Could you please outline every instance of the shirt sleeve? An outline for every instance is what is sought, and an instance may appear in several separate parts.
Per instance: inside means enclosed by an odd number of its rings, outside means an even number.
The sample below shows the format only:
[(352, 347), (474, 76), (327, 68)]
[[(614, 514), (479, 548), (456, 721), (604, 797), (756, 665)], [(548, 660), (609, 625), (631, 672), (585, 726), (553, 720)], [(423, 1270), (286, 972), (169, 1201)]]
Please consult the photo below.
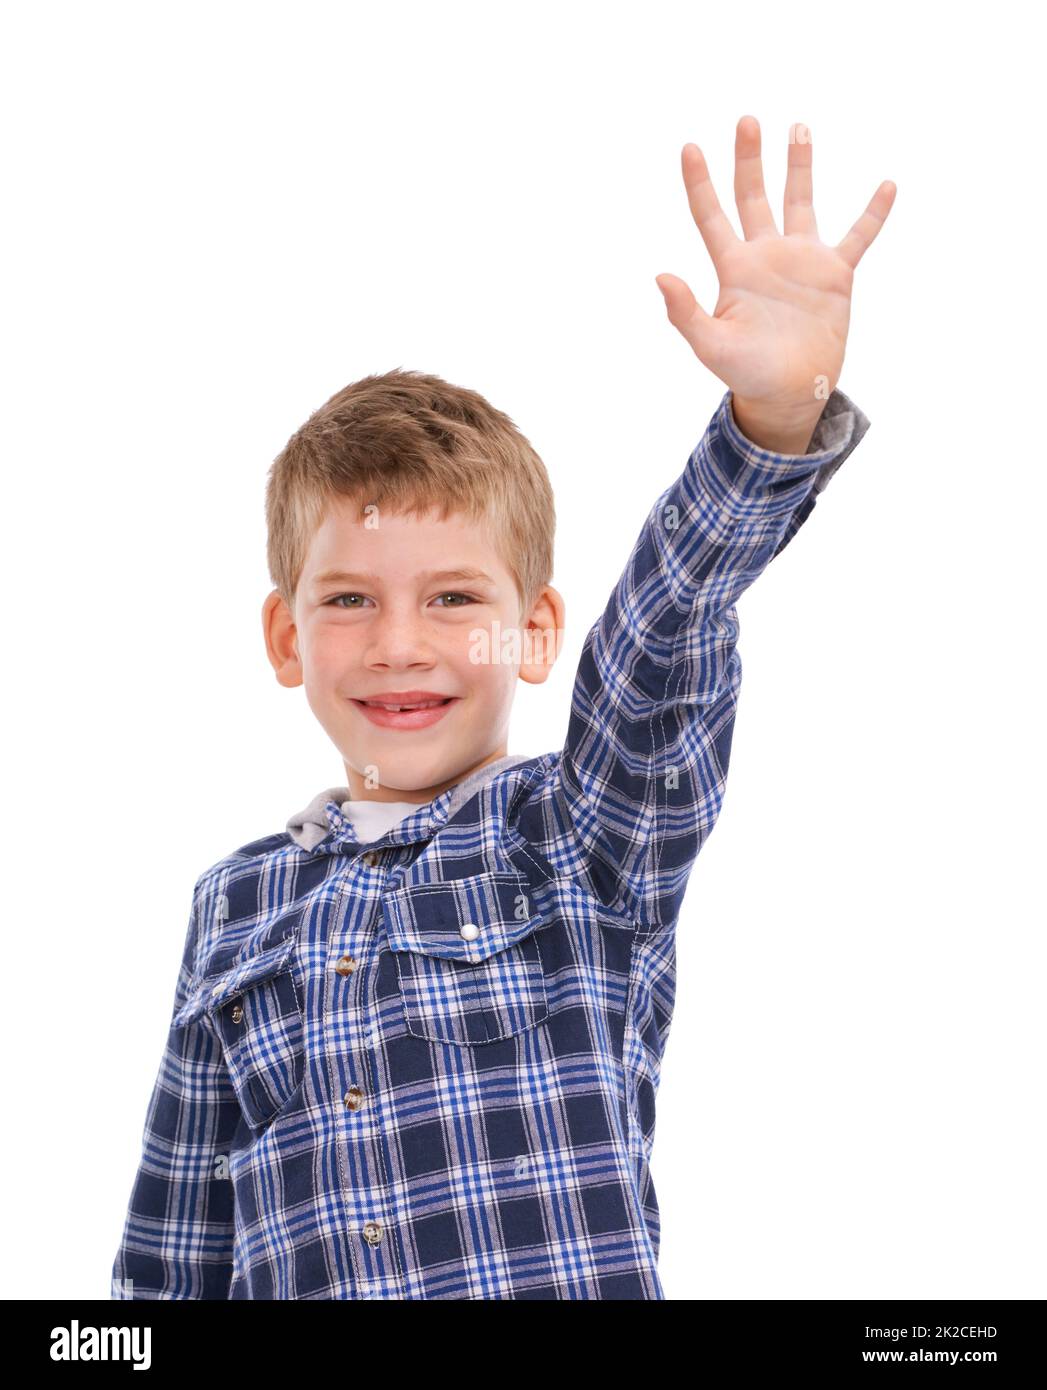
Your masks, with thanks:
[(653, 930), (676, 921), (693, 861), (716, 821), (723, 798), (741, 678), (736, 601), (806, 522), (820, 493), (869, 428), (869, 421), (842, 391), (832, 391), (805, 455), (780, 455), (748, 441), (735, 422), (728, 390), (680, 477), (656, 500), (604, 612), (586, 637), (573, 690), (569, 728), (551, 787), (558, 821), (569, 826), (590, 890), (612, 909), (625, 913), (643, 930)]
[[(231, 1141), (242, 1116), (218, 1040), (201, 1016), (185, 1026), (171, 1027), (150, 1100), (144, 1130), (141, 1156), (112, 1273), (113, 1300), (227, 1299), (231, 1280), (234, 1233), (232, 1183), (227, 1169)], [(186, 1001), (193, 978), (196, 947), (198, 894), (196, 890), (178, 981), (172, 1019)]]

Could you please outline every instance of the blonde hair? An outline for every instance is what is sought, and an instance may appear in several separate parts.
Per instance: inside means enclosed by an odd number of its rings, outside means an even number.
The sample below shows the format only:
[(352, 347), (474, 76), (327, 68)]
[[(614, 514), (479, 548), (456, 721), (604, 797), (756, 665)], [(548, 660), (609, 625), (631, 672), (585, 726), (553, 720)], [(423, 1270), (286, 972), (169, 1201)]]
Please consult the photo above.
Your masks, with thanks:
[(491, 406), (481, 394), (427, 373), (397, 369), (365, 377), (337, 392), (294, 433), (271, 465), (266, 485), (267, 561), (272, 582), (292, 610), (308, 547), (330, 501), (338, 496), (359, 502), (362, 520), (365, 505), (387, 506), (393, 512), (417, 515), (435, 507), (442, 519), (459, 512), (474, 522), (487, 522), (495, 548), (514, 579), (525, 616), (552, 577), (555, 523), (554, 497), (543, 462), (509, 416)]

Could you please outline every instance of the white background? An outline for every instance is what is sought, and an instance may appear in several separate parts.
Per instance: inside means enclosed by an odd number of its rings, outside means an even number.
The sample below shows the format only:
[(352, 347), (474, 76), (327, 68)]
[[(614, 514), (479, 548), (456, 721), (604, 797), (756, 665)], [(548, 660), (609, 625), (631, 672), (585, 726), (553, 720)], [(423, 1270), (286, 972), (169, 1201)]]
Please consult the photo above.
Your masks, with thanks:
[(520, 686), (509, 751), (537, 755), (563, 743), (576, 660), (654, 500), (679, 474), (725, 391), (667, 321), (654, 275), (678, 273), (711, 312), (717, 282), (681, 185), (680, 149), (698, 142), (732, 224), (734, 126), (744, 113), (761, 121), (767, 193), (780, 220), (789, 126), (803, 120), (813, 132), (815, 207), (823, 240), (839, 241), (886, 177), (899, 186), (888, 224), (856, 270), (850, 342), (840, 384), (873, 423), (799, 535), (739, 603), (744, 678), (725, 807), (692, 875), (679, 930), (679, 996), (663, 1074), (653, 1169), (663, 1217), (661, 1273), (668, 1299), (1044, 1298), (1042, 813), (1043, 270), (1041, 75), (1023, 7), (529, 4), (40, 4), (7, 9), (2, 25), (4, 566), (7, 609), (4, 980), (6, 1296), (106, 1298), (198, 873), (238, 845), (273, 830), (345, 771), (303, 697), (277, 685), (263, 648), (265, 470), (291, 433), (340, 386), (401, 365), (474, 387), (508, 412), (546, 460), (558, 504), (556, 584), (568, 600), (568, 641), (547, 686)]

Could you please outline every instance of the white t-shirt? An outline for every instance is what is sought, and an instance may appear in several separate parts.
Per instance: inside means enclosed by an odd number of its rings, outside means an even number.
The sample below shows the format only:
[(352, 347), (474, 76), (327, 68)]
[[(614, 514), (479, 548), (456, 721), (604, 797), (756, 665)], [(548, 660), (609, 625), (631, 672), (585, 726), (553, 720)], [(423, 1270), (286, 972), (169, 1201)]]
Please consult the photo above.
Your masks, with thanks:
[(369, 800), (347, 800), (341, 803), (341, 812), (349, 819), (362, 843), (369, 843), (379, 838), (389, 829), (417, 810), (424, 803), (388, 802)]

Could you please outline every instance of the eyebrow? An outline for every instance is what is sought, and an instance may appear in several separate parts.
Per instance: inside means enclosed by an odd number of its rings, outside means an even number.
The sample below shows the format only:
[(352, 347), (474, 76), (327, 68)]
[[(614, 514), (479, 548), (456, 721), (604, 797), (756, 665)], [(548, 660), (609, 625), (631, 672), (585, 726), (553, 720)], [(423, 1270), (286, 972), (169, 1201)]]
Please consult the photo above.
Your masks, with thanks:
[[(416, 577), (422, 583), (485, 581), (494, 585), (494, 579), (483, 570), (468, 568), (426, 572)], [(316, 575), (311, 582), (315, 587), (323, 587), (335, 583), (380, 586), (381, 580), (377, 575), (366, 573), (355, 573), (336, 570), (329, 570)]]

